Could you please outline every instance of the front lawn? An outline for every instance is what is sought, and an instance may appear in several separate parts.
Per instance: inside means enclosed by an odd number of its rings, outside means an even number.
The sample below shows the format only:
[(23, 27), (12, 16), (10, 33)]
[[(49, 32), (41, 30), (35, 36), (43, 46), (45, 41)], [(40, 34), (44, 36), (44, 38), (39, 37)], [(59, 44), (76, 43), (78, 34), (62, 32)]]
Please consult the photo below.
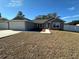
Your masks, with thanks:
[(21, 33), (8, 37), (0, 39), (0, 59), (79, 59), (79, 33), (70, 32), (62, 31), (58, 31), (54, 30), (53, 29), (52, 34), (43, 34), (36, 32), (25, 32)]

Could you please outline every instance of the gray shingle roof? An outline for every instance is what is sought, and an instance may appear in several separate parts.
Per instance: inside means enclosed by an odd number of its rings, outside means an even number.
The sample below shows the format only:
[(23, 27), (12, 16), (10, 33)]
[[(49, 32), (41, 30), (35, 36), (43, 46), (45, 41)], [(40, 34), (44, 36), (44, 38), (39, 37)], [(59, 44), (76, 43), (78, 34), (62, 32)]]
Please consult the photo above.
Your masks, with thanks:
[(0, 22), (7, 22), (8, 20), (8, 19), (0, 17)]
[(15, 17), (11, 20), (30, 20), (28, 18), (16, 16), (17, 17)]
[(47, 19), (42, 19), (44, 20), (37, 19), (39, 20), (33, 20), (34, 23), (44, 23), (45, 22), (49, 20)]
[(27, 18), (23, 17), (15, 16), (17, 17), (15, 17), (10, 21), (26, 21), (31, 22), (31, 20)]
[(37, 20), (32, 21), (35, 23), (45, 23), (47, 21), (53, 21), (64, 22), (63, 20), (59, 19), (40, 19), (42, 20), (39, 19)]

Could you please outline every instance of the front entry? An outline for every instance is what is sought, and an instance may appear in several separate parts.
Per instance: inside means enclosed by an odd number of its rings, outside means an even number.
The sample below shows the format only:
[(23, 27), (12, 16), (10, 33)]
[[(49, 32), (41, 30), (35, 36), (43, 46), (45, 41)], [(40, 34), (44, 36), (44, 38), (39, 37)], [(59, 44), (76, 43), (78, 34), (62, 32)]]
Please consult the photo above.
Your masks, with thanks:
[(50, 25), (51, 27), (50, 23), (46, 23), (46, 29), (50, 29)]

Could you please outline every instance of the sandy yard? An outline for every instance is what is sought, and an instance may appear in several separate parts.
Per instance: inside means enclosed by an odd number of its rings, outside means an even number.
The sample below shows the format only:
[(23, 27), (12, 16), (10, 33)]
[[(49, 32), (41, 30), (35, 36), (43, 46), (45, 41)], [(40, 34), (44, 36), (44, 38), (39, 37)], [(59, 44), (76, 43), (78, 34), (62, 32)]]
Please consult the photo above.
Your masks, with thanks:
[(60, 31), (55, 31), (53, 30), (51, 34), (42, 34), (38, 32), (23, 32), (7, 37), (0, 39), (0, 59), (79, 59), (79, 33), (72, 32)]

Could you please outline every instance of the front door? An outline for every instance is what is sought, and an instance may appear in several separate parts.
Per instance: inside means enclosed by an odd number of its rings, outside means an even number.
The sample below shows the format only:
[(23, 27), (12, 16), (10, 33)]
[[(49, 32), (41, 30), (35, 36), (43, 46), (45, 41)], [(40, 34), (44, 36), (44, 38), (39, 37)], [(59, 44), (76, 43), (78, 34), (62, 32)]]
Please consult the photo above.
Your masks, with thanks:
[(50, 27), (50, 23), (46, 23), (46, 29), (49, 29)]

